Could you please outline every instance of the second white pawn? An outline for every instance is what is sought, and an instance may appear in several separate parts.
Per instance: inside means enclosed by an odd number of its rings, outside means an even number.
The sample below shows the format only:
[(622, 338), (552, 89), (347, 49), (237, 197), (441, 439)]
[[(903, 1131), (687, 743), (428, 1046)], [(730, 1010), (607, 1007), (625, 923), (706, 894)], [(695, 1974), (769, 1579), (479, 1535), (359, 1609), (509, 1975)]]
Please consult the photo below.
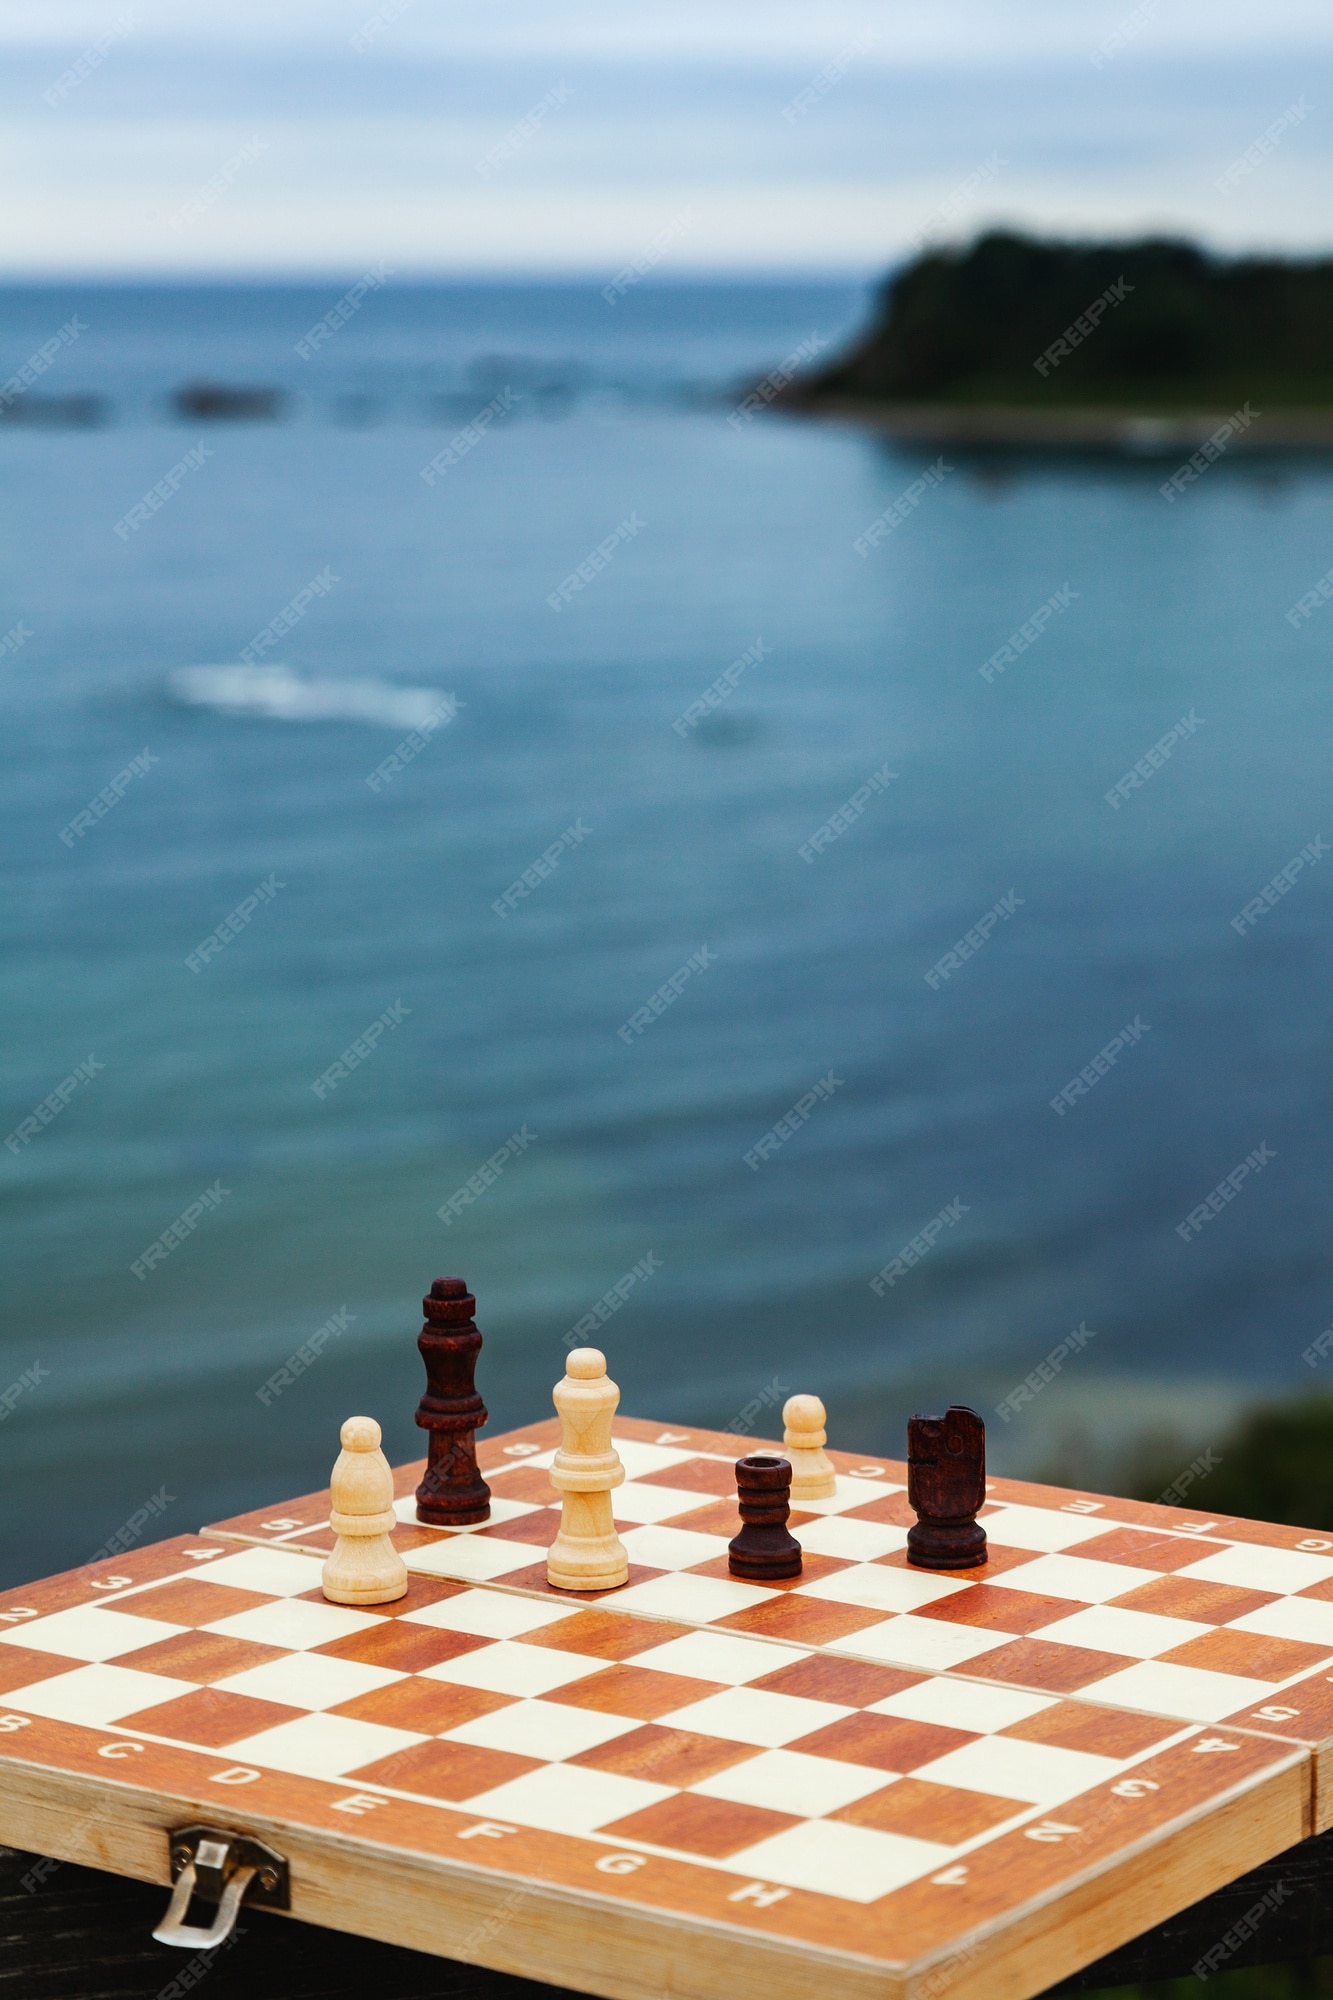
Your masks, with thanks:
[(823, 1449), (827, 1439), (825, 1406), (817, 1396), (799, 1393), (789, 1398), (783, 1408), (785, 1452), (792, 1466), (791, 1498), (793, 1502), (835, 1497), (836, 1477), (833, 1465)]

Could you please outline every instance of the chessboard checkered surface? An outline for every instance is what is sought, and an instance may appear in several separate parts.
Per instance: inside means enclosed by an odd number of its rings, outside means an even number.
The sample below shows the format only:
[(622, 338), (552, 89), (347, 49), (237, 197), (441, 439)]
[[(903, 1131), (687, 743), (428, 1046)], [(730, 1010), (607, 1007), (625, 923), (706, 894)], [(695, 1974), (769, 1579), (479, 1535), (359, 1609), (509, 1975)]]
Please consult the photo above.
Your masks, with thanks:
[[(734, 1499), (734, 1461), (753, 1441), (617, 1418), (614, 1435), (628, 1478), (610, 1497), (630, 1565), (628, 1583), (596, 1600), (636, 1614), (785, 1643), (895, 1668), (956, 1675), (1153, 1715), (1271, 1732), (1322, 1751), (1333, 1741), (1333, 1536), (999, 1479), (987, 1482), (988, 1564), (966, 1573), (924, 1572), (907, 1564), (906, 1466), (832, 1452), (838, 1478), (835, 1498), (798, 1504), (790, 1524), (803, 1549), (803, 1572), (791, 1581), (760, 1586), (729, 1576), (726, 1544), (741, 1526)], [(412, 1572), (549, 1598), (544, 1555), (559, 1526), (559, 1499), (546, 1476), (559, 1435), (555, 1421), (482, 1442), (479, 1455), (493, 1492), (491, 1519), (473, 1529), (441, 1530), (416, 1523), (413, 1496), (421, 1465), (397, 1473), (398, 1547)], [(220, 1524), (206, 1533), (327, 1553), (327, 1495), (315, 1495), (275, 1511)], [(1319, 1826), (1333, 1815), (1320, 1758)]]
[[(1308, 1823), (1308, 1752), (1273, 1739), (801, 1647), (717, 1624), (704, 1627), (614, 1606), (419, 1574), (398, 1604), (352, 1609), (323, 1601), (319, 1558), (293, 1549), (177, 1539), (115, 1564), (104, 1563), (0, 1598), (0, 1839), (26, 1831), (6, 1817), (22, 1790), (65, 1775), (96, 1780), (95, 1812), (111, 1824), (131, 1792), (152, 1796), (169, 1827), (197, 1813), (271, 1833), (336, 1831), (344, 1858), (388, 1851), (630, 1910), (874, 1967), (906, 1994), (911, 1973), (945, 1964), (938, 1991), (966, 1990), (999, 1936), (1157, 1854), (1154, 1881), (1164, 1889), (1176, 1856), (1193, 1884), (1208, 1846), (1221, 1881), (1297, 1839)], [(356, 1929), (353, 1897), (329, 1920)], [(1079, 1964), (1106, 1947), (1091, 1928)], [(1032, 1992), (1054, 1977), (1034, 1957)]]

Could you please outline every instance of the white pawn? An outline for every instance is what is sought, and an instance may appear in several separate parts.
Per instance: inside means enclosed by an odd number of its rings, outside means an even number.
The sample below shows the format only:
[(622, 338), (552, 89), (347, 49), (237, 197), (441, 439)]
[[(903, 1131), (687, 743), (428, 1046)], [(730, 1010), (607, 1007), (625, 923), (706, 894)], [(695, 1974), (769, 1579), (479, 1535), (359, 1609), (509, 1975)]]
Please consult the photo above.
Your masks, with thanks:
[(611, 1491), (622, 1483), (626, 1473), (611, 1442), (612, 1419), (619, 1402), (619, 1389), (607, 1376), (605, 1355), (593, 1348), (577, 1348), (568, 1354), (565, 1377), (552, 1394), (562, 1424), (562, 1441), (550, 1468), (549, 1479), (563, 1494), (562, 1523), (548, 1553), (547, 1578), (554, 1588), (579, 1591), (608, 1590), (628, 1582), (628, 1558), (614, 1527)]
[(823, 1448), (826, 1442), (826, 1412), (822, 1401), (813, 1395), (799, 1394), (789, 1398), (783, 1409), (785, 1450), (792, 1467), (791, 1498), (793, 1502), (835, 1497), (836, 1489), (835, 1471)]
[(391, 1602), (407, 1594), (409, 1572), (389, 1539), (397, 1520), (393, 1508), (393, 1474), (380, 1447), (382, 1429), (373, 1418), (355, 1415), (342, 1424), (340, 1436), (343, 1449), (333, 1468), (330, 1484), (332, 1508), (328, 1523), (339, 1538), (322, 1571), (322, 1594), (331, 1602), (354, 1605)]

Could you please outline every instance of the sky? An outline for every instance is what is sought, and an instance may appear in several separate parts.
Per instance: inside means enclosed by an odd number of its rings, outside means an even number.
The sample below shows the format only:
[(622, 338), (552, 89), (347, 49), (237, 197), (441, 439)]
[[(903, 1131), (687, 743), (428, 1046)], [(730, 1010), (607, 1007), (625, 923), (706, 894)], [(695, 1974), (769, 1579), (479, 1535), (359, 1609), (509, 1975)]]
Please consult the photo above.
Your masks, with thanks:
[(927, 5), (856, 0), (365, 0), (0, 0), (0, 276), (312, 275), (386, 265), (400, 275), (611, 274), (637, 258), (661, 274), (868, 273), (899, 260), (923, 240), (958, 240), (993, 222), (1082, 235), (1167, 230), (1226, 249), (1326, 250), (1333, 218), (1333, 9), (1326, 0), (937, 0)]

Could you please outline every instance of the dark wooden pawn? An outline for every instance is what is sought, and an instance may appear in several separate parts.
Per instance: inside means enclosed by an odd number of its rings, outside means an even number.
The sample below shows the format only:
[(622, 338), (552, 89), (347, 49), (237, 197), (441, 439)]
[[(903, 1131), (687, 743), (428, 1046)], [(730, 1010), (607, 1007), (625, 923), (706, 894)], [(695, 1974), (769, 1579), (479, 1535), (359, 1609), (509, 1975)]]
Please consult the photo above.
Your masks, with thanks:
[(729, 1569), (733, 1575), (761, 1582), (787, 1578), (801, 1573), (802, 1547), (786, 1528), (790, 1510), (791, 1464), (785, 1459), (771, 1454), (754, 1454), (739, 1459), (735, 1466), (739, 1510), (744, 1526), (729, 1545)]
[(487, 1520), (490, 1510), (490, 1489), (480, 1473), (476, 1459), (475, 1432), (488, 1421), (488, 1413), (475, 1387), (475, 1366), (483, 1341), (474, 1321), (475, 1301), (462, 1278), (436, 1278), (423, 1304), (425, 1323), (417, 1341), (427, 1373), (427, 1387), (416, 1412), (416, 1423), (429, 1432), (428, 1464), (416, 1494), (418, 1520), (436, 1526), (460, 1527)]
[(907, 1537), (907, 1560), (915, 1566), (942, 1570), (970, 1569), (987, 1561), (987, 1537), (976, 1516), (985, 1499), (985, 1428), (981, 1417), (967, 1406), (950, 1406), (943, 1417), (913, 1417), (908, 1424), (908, 1501), (919, 1517)]

